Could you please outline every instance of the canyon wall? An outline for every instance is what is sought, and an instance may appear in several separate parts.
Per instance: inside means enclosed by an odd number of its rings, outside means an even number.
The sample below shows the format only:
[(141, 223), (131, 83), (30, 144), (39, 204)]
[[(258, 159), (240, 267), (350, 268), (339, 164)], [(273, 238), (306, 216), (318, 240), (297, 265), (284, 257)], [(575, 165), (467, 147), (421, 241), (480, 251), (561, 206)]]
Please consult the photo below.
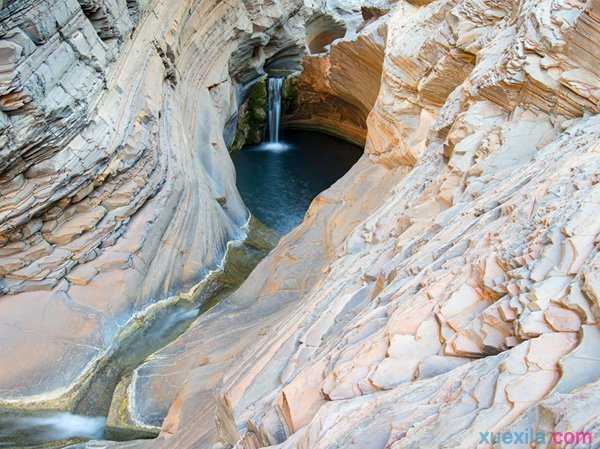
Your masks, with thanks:
[[(265, 61), (295, 40), (289, 33), (301, 2), (290, 0), (264, 6), (234, 2), (200, 1), (61, 1), (22, 0), (5, 2), (0, 12), (0, 276), (0, 339), (0, 406), (24, 408), (74, 408), (92, 376), (119, 347), (120, 333), (144, 319), (151, 305), (191, 287), (221, 265), (228, 242), (244, 237), (248, 215), (235, 186), (234, 170), (225, 145), (230, 137), (225, 125), (236, 116), (241, 82), (261, 74)], [(251, 48), (255, 57), (246, 59), (244, 49)]]
[[(138, 367), (127, 387), (128, 418), (136, 425), (162, 429), (156, 441), (124, 443), (87, 443), (86, 447), (335, 449), (472, 448), (480, 444), (480, 432), (517, 431), (590, 431), (600, 441), (596, 408), (600, 368), (598, 218), (600, 117), (597, 33), (600, 28), (599, 0), (399, 0), (361, 28), (350, 13), (344, 27), (353, 32), (331, 44), (329, 53), (306, 57), (299, 83), (318, 118), (300, 125), (333, 131), (333, 123), (319, 120), (319, 102), (326, 103), (346, 138), (366, 142), (365, 154), (346, 176), (314, 200), (303, 223), (279, 243), (236, 292), (200, 317), (186, 333)], [(111, 200), (135, 174), (156, 160), (166, 160), (164, 182), (126, 222), (126, 232), (62, 275), (50, 292), (39, 289), (44, 279), (5, 277), (0, 320), (14, 331), (2, 333), (5, 360), (11, 360), (11, 369), (2, 371), (2, 388), (20, 398), (61, 388), (112, 341), (104, 322), (117, 322), (118, 310), (140, 310), (145, 301), (190, 282), (225, 251), (214, 243), (234, 238), (247, 217), (235, 191), (222, 131), (236, 114), (236, 85), (249, 81), (265, 66), (286, 67), (292, 41), (304, 38), (304, 27), (319, 9), (340, 23), (336, 11), (342, 2), (180, 2), (177, 7), (158, 0), (147, 10), (138, 6), (139, 22), (131, 40), (122, 32), (134, 23), (111, 22), (108, 11), (89, 21), (87, 43), (114, 28), (103, 47), (115, 57), (91, 104), (72, 94), (73, 107), (45, 105), (40, 111), (54, 111), (53, 121), (35, 114), (50, 88), (6, 88), (2, 100), (6, 134), (16, 143), (3, 146), (6, 228), (3, 258), (17, 262), (16, 272), (34, 244), (51, 245), (55, 251), (82, 238), (94, 241), (112, 216)], [(8, 62), (2, 69), (3, 87), (25, 79), (21, 55), (33, 54), (52, 40), (47, 38), (29, 49), (16, 36), (2, 48)], [(99, 263), (117, 251), (132, 254), (126, 269)], [(30, 39), (63, 23), (57, 18), (35, 32), (27, 21), (17, 27)], [(72, 138), (51, 130), (58, 119), (83, 127)], [(337, 34), (317, 29), (315, 50)], [(151, 188), (157, 175), (144, 175), (139, 189)], [(91, 192), (77, 196), (79, 182), (93, 182)], [(205, 221), (188, 222), (193, 204)], [(31, 142), (37, 133), (47, 133), (31, 148), (17, 142)], [(36, 84), (58, 75), (39, 71)], [(130, 208), (138, 194), (135, 188), (124, 205)], [(90, 49), (79, 63), (94, 64)], [(173, 194), (182, 207), (168, 209)], [(136, 155), (135, 147), (156, 157)], [(70, 36), (61, 30), (55, 41)]]
[[(142, 336), (151, 330), (166, 331), (160, 325), (171, 309), (217, 290), (214, 284), (229, 279), (213, 275), (230, 265), (237, 275), (242, 268), (224, 257), (232, 251), (264, 251), (263, 235), (241, 250), (235, 245), (248, 234), (248, 213), (236, 191), (233, 167), (226, 148), (232, 143), (239, 104), (248, 86), (268, 70), (274, 73), (296, 71), (305, 46), (305, 25), (316, 10), (335, 14), (349, 31), (363, 23), (356, 2), (307, 2), (288, 0), (274, 2), (154, 1), (14, 0), (0, 3), (0, 311), (1, 337), (0, 407), (18, 410), (59, 409), (91, 414), (107, 414), (114, 386), (126, 372), (137, 346), (146, 346)], [(172, 398), (168, 398), (132, 424), (155, 429), (162, 421)], [(128, 387), (129, 376), (118, 385), (117, 393)]]
[(312, 129), (331, 134), (362, 146), (365, 144), (367, 131), (366, 120), (375, 103), (379, 89), (384, 54), (387, 16), (374, 21), (368, 21), (363, 28), (354, 33), (348, 32), (348, 37), (335, 40), (328, 44), (329, 51), (307, 55), (303, 60), (301, 73), (297, 77), (288, 79), (289, 89), (292, 93), (290, 102), (284, 115), (284, 126), (292, 128)]
[(502, 1), (440, 0), (431, 2), (399, 2), (388, 19), (381, 88), (369, 118), (365, 155), (345, 177), (314, 200), (303, 224), (283, 239), (235, 294), (198, 319), (190, 331), (151, 360), (159, 382), (177, 386), (165, 396), (174, 398), (159, 439), (142, 445), (150, 447), (276, 448), (280, 449), (492, 447), (481, 440), (480, 432), (590, 431), (599, 439), (596, 408), (600, 365), (598, 319), (598, 188), (600, 120), (597, 115), (598, 91), (596, 36), (600, 17), (599, 1)]
[[(241, 298), (250, 292), (264, 308), (285, 306), (285, 313), (256, 332), (265, 334), (234, 361), (218, 387), (217, 422), (222, 442), (239, 448), (436, 448), (479, 447), (480, 432), (519, 431), (589, 431), (599, 438), (594, 410), (574, 411), (577, 399), (593, 405), (600, 371), (598, 316), (597, 246), (600, 229), (597, 214), (600, 121), (598, 115), (598, 47), (593, 43), (599, 28), (600, 3), (593, 1), (466, 1), (400, 2), (387, 23), (387, 40), (379, 98), (369, 116), (366, 155), (343, 180), (315, 200), (304, 223), (263, 262), (261, 276), (265, 281), (257, 295), (252, 276), (234, 297)], [(246, 316), (259, 308), (251, 304), (244, 312)]]

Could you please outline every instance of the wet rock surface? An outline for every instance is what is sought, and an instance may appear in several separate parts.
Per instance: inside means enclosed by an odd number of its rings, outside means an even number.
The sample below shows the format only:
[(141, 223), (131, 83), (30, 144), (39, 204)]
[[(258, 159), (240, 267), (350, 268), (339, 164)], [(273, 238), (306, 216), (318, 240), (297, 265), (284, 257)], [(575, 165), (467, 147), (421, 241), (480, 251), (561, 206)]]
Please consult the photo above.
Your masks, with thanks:
[[(0, 407), (76, 409), (81, 389), (108, 356), (123, 325), (156, 302), (192, 287), (222, 262), (228, 242), (242, 238), (248, 215), (235, 186), (233, 167), (225, 145), (224, 126), (237, 112), (238, 73), (258, 74), (268, 55), (263, 53), (252, 61), (232, 58), (239, 48), (256, 37), (252, 22), (259, 19), (264, 27), (285, 21), (300, 2), (284, 2), (273, 7), (278, 13), (267, 19), (238, 5), (185, 1), (174, 7), (172, 2), (92, 1), (63, 0), (51, 3), (33, 0), (4, 3), (0, 13), (1, 82), (0, 87), (0, 293), (0, 365)], [(289, 32), (279, 29), (265, 29), (256, 45), (277, 52), (283, 42), (270, 42), (276, 32), (284, 41)]]
[[(591, 432), (594, 442), (600, 441), (596, 413), (600, 367), (598, 219), (600, 122), (597, 93), (600, 89), (597, 40), (600, 18), (598, 0), (488, 1), (454, 0), (400, 1), (372, 16), (354, 4), (359, 25), (346, 17), (345, 28), (357, 33), (331, 43), (330, 53), (306, 57), (302, 76), (319, 100), (302, 104), (338, 108), (339, 130), (350, 140), (366, 139), (365, 155), (341, 180), (314, 200), (303, 223), (281, 241), (237, 290), (198, 318), (188, 331), (142, 366), (127, 387), (140, 402), (127, 403), (128, 419), (157, 424), (166, 412), (158, 439), (140, 442), (92, 442), (72, 447), (88, 447), (344, 449), (457, 448), (493, 447), (480, 441), (480, 432), (526, 431)], [(160, 40), (163, 57), (156, 55), (156, 67), (171, 67), (167, 41), (174, 53), (198, 45), (208, 53), (214, 71), (202, 71), (207, 87), (204, 105), (228, 96), (222, 40), (223, 32), (244, 33), (255, 44), (276, 19), (294, 35), (303, 36), (301, 23), (315, 12), (285, 15), (301, 5), (284, 1), (276, 3), (219, 4), (203, 11), (203, 29), (220, 33), (188, 34), (191, 47), (175, 46), (177, 32), (167, 25)], [(25, 254), (45, 254), (29, 247), (29, 237), (46, 232), (46, 245), (68, 245), (79, 228), (88, 234), (112, 214), (107, 203), (92, 202), (76, 209), (71, 202), (57, 205), (74, 220), (60, 221), (52, 228), (29, 217), (19, 224), (18, 237), (6, 237), (6, 272), (22, 271)], [(45, 306), (45, 320), (35, 321), (39, 335), (53, 335), (39, 324), (68, 319), (71, 302), (49, 306), (49, 291), (34, 290), (0, 298), (0, 316), (12, 324)], [(21, 169), (41, 179), (56, 172), (54, 166), (16, 162), (21, 149), (7, 151), (7, 166), (16, 167), (8, 186), (17, 204), (40, 201), (20, 191), (33, 184)], [(102, 273), (90, 260), (71, 278), (69, 289), (93, 287)], [(89, 360), (90, 354), (61, 349), (39, 355), (32, 351), (32, 360)], [(168, 75), (168, 86), (191, 86), (191, 58)], [(25, 94), (10, 95), (1, 102), (7, 116), (31, 103)], [(286, 44), (257, 52), (262, 61), (234, 72), (242, 80)], [(160, 19), (177, 13), (159, 1), (153, 31), (161, 24), (182, 25)], [(170, 92), (161, 109), (163, 117), (187, 100)], [(4, 378), (3, 392), (12, 387), (11, 379), (37, 370), (16, 370)], [(340, 1), (317, 6), (337, 20)], [(135, 45), (124, 43), (115, 64), (122, 66)], [(80, 333), (69, 334), (79, 342), (95, 332), (79, 324)], [(237, 62), (253, 54), (249, 45), (234, 55)], [(353, 66), (368, 50), (381, 56)], [(18, 57), (13, 45), (4, 46), (8, 62)], [(317, 120), (302, 125), (332, 128), (333, 124)], [(21, 206), (25, 215), (36, 206)], [(137, 39), (146, 34), (138, 24)], [(139, 120), (143, 129), (153, 121)], [(94, 307), (107, 307), (99, 298)]]

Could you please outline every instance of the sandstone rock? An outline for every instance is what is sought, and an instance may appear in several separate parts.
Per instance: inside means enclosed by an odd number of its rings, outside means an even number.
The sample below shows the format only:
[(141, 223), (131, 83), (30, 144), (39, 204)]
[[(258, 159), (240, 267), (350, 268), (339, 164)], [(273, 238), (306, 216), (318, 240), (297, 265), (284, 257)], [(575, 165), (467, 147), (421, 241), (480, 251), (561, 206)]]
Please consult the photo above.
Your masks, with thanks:
[[(600, 120), (597, 101), (599, 1), (398, 1), (391, 12), (362, 28), (345, 20), (346, 38), (333, 41), (327, 54), (307, 56), (297, 85), (307, 110), (321, 111), (314, 117), (290, 114), (287, 123), (338, 132), (348, 139), (362, 141), (368, 128), (365, 156), (341, 180), (314, 200), (302, 225), (284, 238), (235, 293), (196, 320), (191, 329), (136, 370), (128, 387), (134, 400), (127, 404), (129, 416), (136, 424), (163, 428), (160, 436), (151, 442), (127, 443), (123, 447), (214, 447), (298, 449), (355, 448), (472, 448), (480, 446), (480, 433), (529, 428), (546, 431), (597, 431), (598, 383), (598, 188)], [(0, 300), (1, 316), (20, 329), (42, 322), (53, 344), (33, 348), (36, 364), (69, 356), (68, 377), (75, 378), (87, 362), (102, 353), (101, 322), (165, 289), (177, 271), (182, 282), (222, 253), (204, 247), (186, 233), (201, 225), (204, 242), (227, 242), (245, 214), (228, 215), (236, 196), (226, 157), (199, 161), (190, 156), (179, 162), (161, 151), (187, 142), (185, 129), (195, 130), (196, 142), (223, 149), (220, 133), (235, 108), (229, 101), (233, 80), (250, 80), (263, 64), (280, 62), (279, 47), (316, 12), (344, 22), (342, 2), (313, 2), (305, 11), (299, 2), (201, 3), (190, 11), (160, 2), (115, 64), (93, 128), (70, 142), (69, 153), (26, 159), (16, 143), (3, 156), (10, 180), (4, 215), (3, 271), (41, 278), (42, 266), (34, 264), (34, 252), (51, 258), (53, 252), (34, 234), (26, 239), (18, 228), (52, 204), (62, 210), (51, 212), (58, 234), (66, 222), (100, 206), (109, 211), (96, 225), (98, 234), (77, 237), (56, 255), (104, 268), (89, 284), (51, 293), (25, 292)], [(3, 389), (14, 388), (18, 373), (33, 372), (32, 384), (65, 389), (63, 378), (50, 381), (21, 360), (0, 378)], [(157, 26), (162, 32), (159, 42), (165, 56), (173, 48), (178, 83), (164, 82), (165, 60), (158, 54), (147, 59), (132, 50), (153, 48)], [(203, 186), (208, 205), (202, 220), (190, 224), (175, 204), (202, 205), (189, 186)], [(109, 283), (121, 291), (137, 291), (143, 281), (149, 282), (135, 299), (104, 298), (90, 290)], [(28, 33), (39, 47), (69, 15), (66, 6), (58, 18)], [(74, 324), (74, 336), (41, 317), (43, 305), (52, 316)], [(10, 334), (7, 345), (11, 360), (29, 344)], [(71, 199), (88, 185), (90, 171), (100, 186), (73, 205)], [(181, 258), (169, 248), (204, 248), (199, 259)], [(54, 179), (61, 163), (87, 180)], [(160, 77), (139, 81), (136, 71), (144, 61)], [(80, 326), (73, 302), (98, 318)], [(131, 255), (123, 269), (113, 269), (111, 252)], [(26, 111), (25, 97), (13, 96), (5, 104)], [(278, 42), (266, 32), (279, 27), (291, 31)], [(157, 202), (177, 225), (161, 224)], [(159, 258), (171, 268), (165, 273), (151, 256), (166, 248)], [(12, 279), (9, 289), (26, 289), (23, 279)], [(226, 66), (252, 60), (229, 75)], [(118, 135), (124, 151), (110, 152)], [(221, 208), (215, 198), (227, 198), (227, 210)], [(125, 116), (111, 114), (111, 110), (135, 111)], [(139, 188), (126, 183), (134, 172)], [(135, 79), (144, 87), (129, 93)], [(35, 106), (39, 97), (25, 88)], [(360, 11), (359, 1), (344, 5)], [(123, 210), (133, 199), (136, 211)], [(85, 351), (71, 343), (86, 341)], [(192, 126), (196, 120), (211, 127)], [(123, 123), (139, 123), (124, 130)]]
[[(367, 152), (371, 160), (385, 167), (396, 186), (375, 212), (349, 233), (344, 242), (327, 260), (329, 268), (320, 277), (318, 287), (305, 290), (292, 318), (279, 323), (258, 345), (250, 345), (240, 361), (233, 362), (221, 390), (219, 420), (222, 440), (240, 448), (280, 444), (276, 447), (476, 447), (480, 431), (504, 428), (566, 381), (568, 390), (574, 386), (561, 368), (576, 346), (584, 300), (577, 312), (567, 306), (575, 277), (590, 261), (584, 242), (576, 265), (568, 244), (554, 231), (575, 218), (581, 205), (590, 200), (594, 187), (586, 181), (596, 166), (594, 143), (598, 124), (597, 117), (583, 118), (560, 131), (545, 114), (533, 110), (531, 97), (519, 98), (511, 88), (530, 85), (519, 59), (524, 52), (544, 51), (551, 58), (565, 55), (533, 33), (531, 48), (518, 47), (525, 34), (531, 32), (526, 17), (542, 18), (545, 5), (528, 5), (515, 25), (507, 25), (512, 6), (507, 2), (494, 10), (446, 2), (435, 2), (418, 10), (400, 4), (387, 25), (388, 35), (381, 90), (370, 119)], [(444, 413), (425, 419), (433, 407), (430, 395), (414, 413), (417, 394), (428, 388), (427, 383), (413, 381), (429, 357), (445, 358), (452, 354), (460, 354), (483, 360), (450, 364), (429, 381), (445, 378), (461, 383), (468, 369), (486, 365), (497, 358), (504, 360), (499, 376), (488, 371), (478, 373), (477, 402), (468, 399), (444, 406)], [(295, 432), (271, 392), (307, 378), (323, 360), (329, 360), (324, 387), (326, 400), (307, 426)], [(360, 289), (353, 279), (364, 271), (363, 283), (380, 276), (385, 280), (372, 301), (365, 304), (348, 324), (331, 328), (324, 338), (304, 340), (302, 336), (317, 320), (317, 310), (328, 310), (334, 299)], [(427, 349), (408, 351), (406, 344), (415, 344), (418, 325), (428, 321), (432, 308), (423, 306), (423, 300), (432, 302), (439, 331), (424, 337)], [(585, 9), (565, 3), (565, 36)], [(373, 349), (386, 344), (385, 327), (401, 332), (389, 340), (389, 353), (403, 355), (397, 362)], [(439, 401), (459, 397), (463, 387), (446, 391), (437, 384), (430, 393)], [(454, 194), (444, 193), (444, 206), (431, 200), (443, 185), (454, 185)], [(458, 70), (448, 64), (459, 50), (474, 56), (460, 60)], [(445, 184), (452, 170), (463, 172), (463, 183)], [(300, 343), (292, 356), (283, 352), (295, 338)], [(478, 29), (471, 21), (475, 17), (486, 20), (487, 28)], [(310, 218), (292, 237), (297, 238), (313, 224)], [(351, 171), (344, 182), (365, 182)], [(435, 87), (446, 71), (449, 85)], [(454, 30), (475, 29), (469, 37)], [(270, 288), (263, 298), (272, 297), (277, 288)], [(383, 395), (372, 387), (391, 389)], [(507, 54), (497, 51), (515, 45)], [(561, 85), (549, 83), (548, 88), (561, 89)], [(292, 243), (284, 239), (279, 249)], [(555, 70), (549, 64), (542, 71)]]
[[(366, 137), (366, 119), (375, 102), (380, 83), (386, 30), (385, 20), (382, 18), (369, 25), (353, 38), (333, 40), (329, 53), (314, 55), (318, 51), (311, 51), (311, 55), (304, 59), (302, 72), (298, 77), (294, 87), (297, 92), (297, 97), (284, 118), (285, 126), (317, 129), (363, 145)], [(315, 44), (315, 39), (329, 41), (336, 36), (342, 38), (345, 33), (336, 32), (335, 20), (320, 15), (307, 25), (307, 33), (311, 33), (311, 26), (322, 29), (321, 38), (307, 36), (309, 49), (313, 45), (322, 48), (322, 44)]]
[[(251, 36), (255, 15), (237, 5), (185, 1), (174, 7), (172, 2), (143, 2), (119, 0), (61, 0), (55, 3), (13, 1), (0, 11), (0, 109), (0, 192), (0, 293), (0, 327), (19, 329), (18, 335), (3, 336), (0, 364), (4, 366), (28, 345), (39, 348), (14, 367), (3, 371), (0, 381), (0, 405), (7, 406), (73, 408), (79, 387), (98, 366), (91, 362), (108, 354), (121, 325), (159, 300), (193, 286), (221, 263), (229, 241), (243, 238), (248, 215), (235, 186), (234, 173), (223, 136), (224, 125), (236, 111), (238, 86), (228, 70), (229, 57)], [(273, 30), (263, 33), (272, 55), (285, 43), (272, 41), (273, 34), (287, 32)], [(240, 61), (230, 72), (243, 71), (250, 61)], [(292, 12), (298, 0), (276, 6)], [(23, 320), (18, 304), (29, 309), (29, 320)], [(73, 337), (63, 339), (66, 323)], [(227, 198), (226, 208), (213, 198)], [(28, 372), (32, 382), (23, 382), (23, 372)], [(178, 80), (176, 86), (169, 80), (174, 71)], [(218, 81), (220, 90), (210, 89)]]

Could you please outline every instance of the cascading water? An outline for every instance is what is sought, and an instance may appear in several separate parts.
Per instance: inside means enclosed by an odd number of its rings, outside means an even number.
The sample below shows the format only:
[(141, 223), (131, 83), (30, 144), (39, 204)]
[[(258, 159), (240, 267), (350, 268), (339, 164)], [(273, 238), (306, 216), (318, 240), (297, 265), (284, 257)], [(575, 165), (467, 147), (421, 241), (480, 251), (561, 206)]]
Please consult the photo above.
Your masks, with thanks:
[(0, 413), (0, 447), (18, 447), (44, 444), (48, 442), (78, 438), (87, 439), (103, 439), (106, 417), (91, 417), (62, 412), (38, 412), (38, 416), (5, 416)]
[(281, 100), (282, 94), (283, 78), (280, 77), (268, 78), (268, 119), (269, 143), (274, 144), (279, 143), (279, 134), (281, 111)]

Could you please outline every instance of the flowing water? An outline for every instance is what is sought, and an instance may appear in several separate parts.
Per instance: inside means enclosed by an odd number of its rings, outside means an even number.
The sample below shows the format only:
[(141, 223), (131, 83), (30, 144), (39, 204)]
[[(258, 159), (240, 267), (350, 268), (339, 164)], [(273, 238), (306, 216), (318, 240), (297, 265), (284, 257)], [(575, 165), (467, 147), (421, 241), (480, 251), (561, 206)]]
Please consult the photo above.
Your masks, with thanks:
[(300, 130), (284, 130), (282, 142), (276, 147), (269, 143), (247, 146), (233, 155), (238, 188), (246, 205), (257, 218), (271, 228), (282, 234), (287, 233), (300, 223), (312, 200), (321, 192), (326, 189), (347, 172), (363, 153), (361, 148), (331, 136), (316, 132)]
[(281, 110), (282, 88), (284, 79), (280, 77), (268, 79), (268, 119), (269, 143), (274, 144), (278, 144), (279, 142), (280, 120), (281, 116)]
[(0, 416), (0, 447), (13, 447), (22, 445), (25, 440), (27, 445), (38, 445), (51, 441), (77, 439), (94, 439), (103, 437), (106, 420), (106, 417), (90, 417), (62, 412), (41, 412), (34, 416)]

